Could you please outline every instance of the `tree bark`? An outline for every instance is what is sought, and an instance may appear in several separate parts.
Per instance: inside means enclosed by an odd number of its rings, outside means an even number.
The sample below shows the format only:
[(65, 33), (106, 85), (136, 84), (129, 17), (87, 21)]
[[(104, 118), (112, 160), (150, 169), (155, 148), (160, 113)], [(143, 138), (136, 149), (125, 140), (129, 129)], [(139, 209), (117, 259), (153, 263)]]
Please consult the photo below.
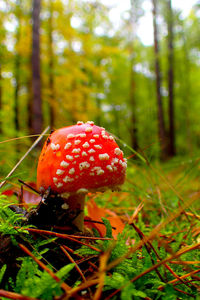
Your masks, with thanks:
[(130, 36), (129, 47), (130, 67), (130, 80), (129, 101), (131, 108), (131, 121), (130, 119), (131, 125), (131, 129), (130, 133), (131, 137), (131, 145), (133, 149), (137, 151), (138, 149), (137, 127), (136, 110), (135, 88), (134, 64), (134, 43), (135, 37), (136, 17), (136, 13), (135, 0), (130, 0), (131, 5), (130, 18), (129, 23), (130, 21)]
[(42, 110), (41, 89), (40, 64), (40, 12), (41, 0), (33, 0), (33, 6), (32, 19), (33, 23), (32, 36), (32, 86), (33, 96), (32, 109), (33, 113), (32, 124), (33, 133), (36, 134), (40, 133), (42, 130), (43, 121), (42, 114)]
[[(2, 82), (2, 66), (0, 61), (0, 111), (1, 113), (3, 108), (2, 105), (3, 107), (2, 102), (2, 85), (3, 87)], [(0, 134), (2, 134), (2, 120), (1, 119), (3, 118), (0, 118)]]
[(49, 102), (50, 120), (50, 124), (51, 128), (54, 128), (55, 124), (55, 97), (54, 78), (54, 62), (53, 43), (53, 38), (52, 34), (53, 30), (53, 13), (52, 0), (49, 0), (49, 25), (48, 32), (49, 50)]
[(157, 18), (157, 0), (152, 0), (153, 8), (153, 18), (154, 38), (154, 44), (155, 64), (156, 84), (156, 91), (158, 114), (158, 134), (161, 148), (160, 157), (162, 160), (166, 160), (168, 156), (168, 140), (165, 125), (164, 115), (162, 99), (161, 90), (161, 78), (160, 63), (159, 56), (160, 52), (159, 47), (158, 33)]
[(191, 69), (189, 53), (190, 53), (188, 48), (186, 39), (185, 35), (185, 31), (183, 31), (182, 34), (183, 41), (184, 61), (184, 66), (183, 64), (184, 70), (182, 77), (184, 82), (182, 92), (183, 103), (184, 109), (185, 123), (184, 121), (185, 129), (186, 149), (188, 151), (189, 155), (192, 155), (194, 150), (194, 144), (195, 144), (193, 139), (194, 135), (192, 133), (192, 119), (190, 116), (190, 112), (189, 108), (192, 107), (192, 103), (191, 99), (192, 91)]
[(19, 80), (20, 74), (19, 76), (20, 68), (20, 57), (18, 53), (17, 52), (15, 59), (15, 84), (14, 101), (14, 119), (15, 129), (17, 133), (19, 130), (19, 94), (20, 84)]
[(168, 71), (168, 85), (169, 105), (169, 113), (168, 111), (169, 117), (169, 146), (168, 153), (170, 157), (172, 157), (176, 154), (175, 147), (175, 136), (174, 115), (174, 61), (173, 40), (173, 14), (172, 9), (171, 0), (168, 0), (168, 14), (167, 18), (168, 32), (168, 66), (169, 64)]
[(20, 55), (17, 49), (17, 45), (18, 46), (20, 42), (21, 28), (21, 0), (18, 0), (16, 3), (16, 14), (18, 21), (18, 25), (16, 31), (16, 42), (15, 47), (16, 45), (16, 51), (14, 65), (14, 71), (15, 83), (14, 102), (14, 119), (15, 129), (17, 133), (19, 130), (19, 99), (20, 81), (20, 66), (21, 64)]
[(131, 108), (131, 145), (133, 149), (137, 151), (138, 149), (137, 129), (136, 111), (135, 91), (134, 71), (133, 68), (133, 62), (131, 62), (130, 81), (130, 95), (129, 93)]

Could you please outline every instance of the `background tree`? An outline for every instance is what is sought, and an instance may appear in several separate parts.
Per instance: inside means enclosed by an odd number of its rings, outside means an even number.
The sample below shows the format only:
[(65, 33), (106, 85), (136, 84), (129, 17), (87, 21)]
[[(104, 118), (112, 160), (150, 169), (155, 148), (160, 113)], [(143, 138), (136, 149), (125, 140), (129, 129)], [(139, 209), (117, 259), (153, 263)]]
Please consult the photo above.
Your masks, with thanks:
[[(157, 8), (154, 18), (154, 31), (155, 45), (144, 45), (138, 34), (138, 24), (143, 23), (142, 9), (147, 10), (142, 0), (131, 0), (129, 9), (121, 15), (117, 24), (112, 18), (115, 8), (101, 1), (55, 0), (43, 0), (41, 6), (39, 1), (18, 0), (14, 1), (9, 0), (0, 6), (0, 21), (1, 25), (0, 36), (1, 43), (0, 50), (0, 83), (1, 89), (0, 98), (1, 134), (2, 138), (25, 135), (29, 132), (35, 121), (34, 133), (40, 133), (42, 127), (50, 124), (55, 128), (71, 124), (79, 120), (93, 120), (100, 125), (107, 128), (131, 147), (143, 149), (148, 157), (165, 159), (171, 156), (169, 142), (174, 140), (176, 155), (196, 154), (200, 146), (199, 119), (197, 112), (200, 108), (199, 78), (199, 54), (200, 50), (199, 39), (199, 7), (195, 6), (187, 17), (183, 16), (181, 12), (171, 7), (169, 1), (153, 1)], [(174, 133), (174, 137), (170, 139), (170, 127)], [(137, 130), (137, 135), (132, 134)], [(173, 13), (173, 19), (169, 16)]]
[(33, 0), (32, 23), (33, 21), (32, 42), (32, 88), (33, 92), (32, 113), (33, 117), (32, 122), (32, 127), (33, 133), (40, 133), (42, 130), (42, 110), (41, 89), (40, 64), (40, 12), (41, 0)]
[(161, 89), (162, 84), (161, 81), (160, 58), (159, 60), (160, 55), (159, 44), (158, 36), (157, 15), (157, 0), (152, 0), (153, 8), (153, 18), (154, 38), (154, 43), (155, 63), (156, 84), (157, 109), (158, 111), (158, 133), (160, 141), (161, 149), (161, 159), (165, 160), (168, 156), (168, 140), (165, 123), (163, 107)]
[(54, 83), (55, 85), (54, 78), (54, 59), (53, 40), (53, 15), (54, 9), (52, 0), (50, 0), (49, 3), (49, 28), (48, 32), (49, 50), (49, 94), (50, 92), (49, 99), (50, 119), (50, 124), (51, 128), (54, 128), (55, 122), (55, 113), (56, 115), (55, 108), (55, 103), (56, 99), (55, 90)]
[[(3, 86), (2, 69), (2, 65), (3, 61), (2, 63), (3, 51), (4, 51), (3, 46), (4, 32), (2, 28), (3, 28), (2, 25), (2, 17), (1, 19), (2, 13), (0, 16), (0, 29), (1, 27), (0, 32), (0, 116), (2, 116), (3, 106), (2, 103), (2, 96)], [(1, 119), (0, 124), (0, 135), (2, 132), (2, 117), (0, 119)]]
[(168, 87), (169, 107), (169, 148), (168, 153), (170, 157), (174, 156), (176, 151), (175, 148), (175, 140), (174, 109), (174, 54), (173, 35), (174, 37), (173, 28), (173, 16), (172, 5), (171, 0), (168, 0), (167, 5), (167, 17), (168, 37)]
[(137, 152), (138, 148), (138, 141), (137, 134), (138, 129), (137, 127), (136, 110), (137, 112), (135, 85), (135, 74), (134, 70), (135, 58), (134, 45), (136, 41), (136, 29), (139, 15), (140, 11), (139, 9), (141, 5), (142, 1), (134, 0), (130, 0), (131, 8), (130, 6), (129, 33), (129, 46), (128, 44), (129, 49), (130, 69), (130, 102), (131, 114), (130, 123), (131, 131), (130, 129), (131, 141), (131, 145)]
[(15, 51), (14, 70), (15, 83), (14, 100), (14, 120), (16, 132), (17, 134), (19, 130), (19, 101), (20, 81), (20, 75), (21, 63), (21, 59), (19, 51), (18, 52), (21, 34), (21, 22), (22, 14), (21, 9), (22, 4), (21, 0), (17, 0), (15, 6), (15, 10), (16, 10), (15, 14), (17, 21), (16, 31), (15, 38), (16, 42), (15, 45)]

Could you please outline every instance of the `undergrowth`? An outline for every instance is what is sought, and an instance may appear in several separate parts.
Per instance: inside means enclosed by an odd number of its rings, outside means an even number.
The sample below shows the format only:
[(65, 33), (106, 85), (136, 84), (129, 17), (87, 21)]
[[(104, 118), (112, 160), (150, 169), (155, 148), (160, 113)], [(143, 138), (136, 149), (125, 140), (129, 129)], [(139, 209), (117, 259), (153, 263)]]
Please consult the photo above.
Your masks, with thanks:
[[(17, 214), (9, 208), (10, 199), (0, 196), (0, 232), (1, 236), (0, 257), (0, 293), (1, 299), (18, 299), (19, 294), (35, 299), (73, 299), (120, 299), (124, 300), (139, 299), (162, 299), (166, 300), (185, 299), (198, 299), (200, 288), (200, 227), (199, 200), (200, 196), (198, 179), (199, 173), (198, 164), (173, 166), (173, 161), (171, 166), (147, 165), (141, 167), (139, 163), (129, 167), (127, 181), (122, 192), (114, 193), (97, 194), (94, 199), (99, 206), (108, 208), (116, 213), (126, 225), (122, 233), (118, 234), (117, 240), (112, 238), (113, 228), (107, 218), (102, 218), (106, 231), (105, 239), (100, 239), (97, 230), (93, 229), (93, 240), (87, 231), (84, 236), (76, 235), (72, 241), (65, 231), (57, 235), (52, 236), (47, 232), (37, 232), (37, 228), (30, 225), (25, 225), (23, 214)], [(7, 254), (17, 250), (17, 255)], [(137, 212), (138, 205), (142, 206)]]

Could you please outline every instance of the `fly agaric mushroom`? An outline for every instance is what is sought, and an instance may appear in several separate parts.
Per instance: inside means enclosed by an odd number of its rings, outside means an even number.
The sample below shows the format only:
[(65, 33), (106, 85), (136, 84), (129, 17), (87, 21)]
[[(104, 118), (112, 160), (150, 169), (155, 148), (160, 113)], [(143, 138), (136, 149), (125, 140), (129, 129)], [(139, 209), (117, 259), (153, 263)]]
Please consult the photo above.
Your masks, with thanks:
[(104, 128), (94, 125), (94, 123), (89, 121), (85, 123), (79, 121), (76, 125), (61, 128), (51, 133), (45, 143), (39, 158), (37, 173), (37, 187), (43, 195), (49, 188), (53, 193), (61, 195), (67, 200), (63, 207), (65, 209), (79, 209), (80, 213), (76, 218), (73, 223), (80, 231), (83, 231), (84, 213), (84, 205), (85, 195), (89, 192), (104, 191), (107, 189), (117, 190), (124, 183), (127, 164), (122, 152), (112, 136), (107, 133)]

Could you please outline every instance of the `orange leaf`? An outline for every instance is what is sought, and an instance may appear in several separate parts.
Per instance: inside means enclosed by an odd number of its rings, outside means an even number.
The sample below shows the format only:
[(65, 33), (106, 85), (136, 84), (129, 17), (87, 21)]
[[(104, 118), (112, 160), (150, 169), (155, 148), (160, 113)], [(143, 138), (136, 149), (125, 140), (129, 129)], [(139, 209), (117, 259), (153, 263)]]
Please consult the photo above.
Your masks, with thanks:
[[(100, 222), (102, 222), (102, 217), (103, 217), (107, 218), (110, 222), (111, 226), (113, 227), (112, 232), (114, 238), (116, 239), (118, 234), (122, 232), (124, 228), (125, 225), (120, 218), (116, 213), (108, 209), (99, 207), (97, 205), (93, 199), (90, 199), (87, 203), (88, 216), (90, 220)], [(87, 222), (87, 216), (85, 220), (85, 225), (90, 228), (94, 228), (98, 230), (98, 231), (102, 237), (106, 235), (106, 229), (104, 224), (93, 223), (91, 222)]]
[[(23, 192), (22, 203), (26, 205), (27, 204), (31, 204), (35, 205), (39, 203), (41, 199), (41, 196), (32, 192), (32, 191), (27, 189), (23, 189)], [(20, 195), (21, 195), (21, 191), (20, 188), (16, 187), (12, 187), (11, 189), (4, 190), (4, 192), (2, 192), (2, 194), (8, 196), (12, 196), (13, 194)], [(28, 182), (28, 184), (32, 187), (36, 189), (36, 184), (33, 182)]]

